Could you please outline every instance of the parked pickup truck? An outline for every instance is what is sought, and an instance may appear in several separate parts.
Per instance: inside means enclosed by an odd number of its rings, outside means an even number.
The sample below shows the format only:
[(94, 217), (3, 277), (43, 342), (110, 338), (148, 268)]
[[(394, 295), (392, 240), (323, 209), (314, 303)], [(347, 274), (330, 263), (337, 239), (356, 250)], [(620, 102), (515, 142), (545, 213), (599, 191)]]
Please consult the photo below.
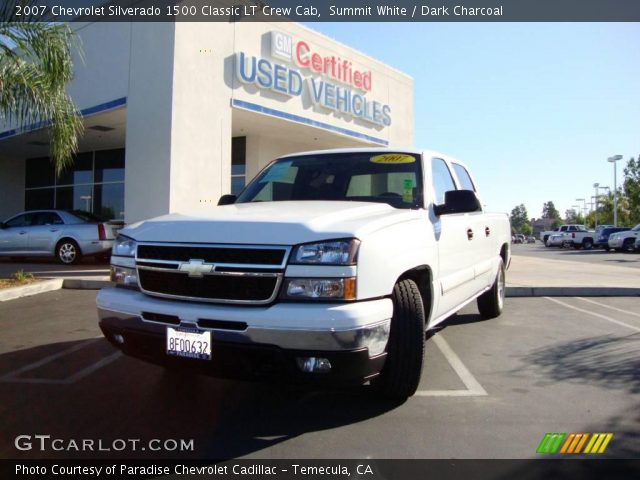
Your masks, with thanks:
[(583, 232), (587, 232), (587, 229), (582, 225), (570, 224), (562, 225), (554, 230), (548, 231), (541, 231), (539, 238), (546, 246), (548, 238), (552, 235), (557, 234), (572, 233)]
[(279, 158), (262, 171), (237, 198), (226, 194), (207, 216), (167, 215), (123, 228), (113, 247), (111, 273), (116, 288), (101, 289), (97, 298), (100, 326), (106, 338), (125, 353), (173, 369), (183, 369), (229, 378), (307, 381), (318, 384), (372, 384), (372, 390), (391, 398), (406, 398), (415, 392), (421, 377), (426, 332), (475, 299), (482, 318), (497, 317), (504, 307), (505, 270), (510, 260), (510, 227), (507, 215), (485, 213), (467, 168), (457, 160), (432, 152), (372, 149), (345, 149), (303, 153)]

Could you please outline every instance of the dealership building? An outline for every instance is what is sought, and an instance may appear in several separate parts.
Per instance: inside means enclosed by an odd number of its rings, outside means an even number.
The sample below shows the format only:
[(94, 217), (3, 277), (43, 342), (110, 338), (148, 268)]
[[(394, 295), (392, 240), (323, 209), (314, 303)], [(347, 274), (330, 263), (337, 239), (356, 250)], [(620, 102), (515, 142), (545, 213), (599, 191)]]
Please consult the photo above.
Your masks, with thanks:
[(44, 129), (18, 130), (13, 125), (0, 125), (0, 221), (25, 209), (47, 208), (80, 209), (129, 223), (170, 212), (202, 214), (210, 210), (222, 194), (239, 192), (245, 184), (275, 157), (293, 152), (340, 147), (413, 145), (413, 80), (407, 75), (295, 22), (271, 23), (225, 22), (213, 23), (96, 23), (74, 23), (85, 57), (74, 61), (75, 76), (68, 89), (83, 117), (85, 130), (74, 166), (57, 177), (48, 157), (48, 138)]

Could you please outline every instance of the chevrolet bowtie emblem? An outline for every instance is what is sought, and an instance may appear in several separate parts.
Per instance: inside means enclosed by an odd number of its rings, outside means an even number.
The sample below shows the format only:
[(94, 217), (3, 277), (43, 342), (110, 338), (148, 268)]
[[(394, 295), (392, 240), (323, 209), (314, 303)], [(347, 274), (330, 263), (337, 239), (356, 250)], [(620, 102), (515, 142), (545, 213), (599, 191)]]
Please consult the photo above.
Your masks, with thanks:
[(196, 259), (192, 259), (187, 263), (181, 263), (178, 269), (181, 272), (187, 272), (189, 277), (203, 277), (204, 274), (211, 273), (216, 265), (204, 263), (204, 260)]

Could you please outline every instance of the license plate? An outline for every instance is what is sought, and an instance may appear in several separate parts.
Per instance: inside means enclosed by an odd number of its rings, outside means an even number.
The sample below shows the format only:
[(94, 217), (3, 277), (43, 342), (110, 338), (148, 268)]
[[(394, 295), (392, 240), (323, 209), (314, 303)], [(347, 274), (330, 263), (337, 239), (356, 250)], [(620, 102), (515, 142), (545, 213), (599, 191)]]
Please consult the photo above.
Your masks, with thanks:
[(211, 331), (200, 331), (193, 329), (167, 327), (167, 342), (166, 347), (168, 355), (194, 359), (211, 360)]

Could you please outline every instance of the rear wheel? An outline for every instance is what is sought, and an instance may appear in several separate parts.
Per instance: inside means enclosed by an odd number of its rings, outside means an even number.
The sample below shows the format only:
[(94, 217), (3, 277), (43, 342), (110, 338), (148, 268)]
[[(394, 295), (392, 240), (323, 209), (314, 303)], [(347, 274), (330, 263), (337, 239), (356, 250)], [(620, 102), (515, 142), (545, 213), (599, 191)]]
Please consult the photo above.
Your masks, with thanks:
[(589, 238), (585, 239), (584, 239), (582, 243), (582, 247), (586, 250), (589, 250), (593, 248), (593, 240)]
[(63, 264), (74, 264), (79, 262), (82, 256), (80, 249), (78, 245), (74, 240), (68, 239), (62, 239), (58, 244), (56, 248), (56, 256), (59, 262)]
[(495, 281), (492, 287), (487, 291), (478, 297), (477, 302), (478, 309), (482, 318), (485, 319), (489, 319), (497, 317), (502, 313), (504, 302), (506, 288), (505, 287), (505, 269), (503, 261), (501, 259), (500, 263)]
[(404, 399), (414, 394), (419, 384), (422, 372), (425, 336), (425, 315), (422, 297), (417, 285), (413, 280), (407, 279), (400, 281), (395, 285), (392, 298), (394, 307), (387, 350), (387, 357), (382, 372), (372, 383), (374, 388), (382, 395), (388, 398)]

